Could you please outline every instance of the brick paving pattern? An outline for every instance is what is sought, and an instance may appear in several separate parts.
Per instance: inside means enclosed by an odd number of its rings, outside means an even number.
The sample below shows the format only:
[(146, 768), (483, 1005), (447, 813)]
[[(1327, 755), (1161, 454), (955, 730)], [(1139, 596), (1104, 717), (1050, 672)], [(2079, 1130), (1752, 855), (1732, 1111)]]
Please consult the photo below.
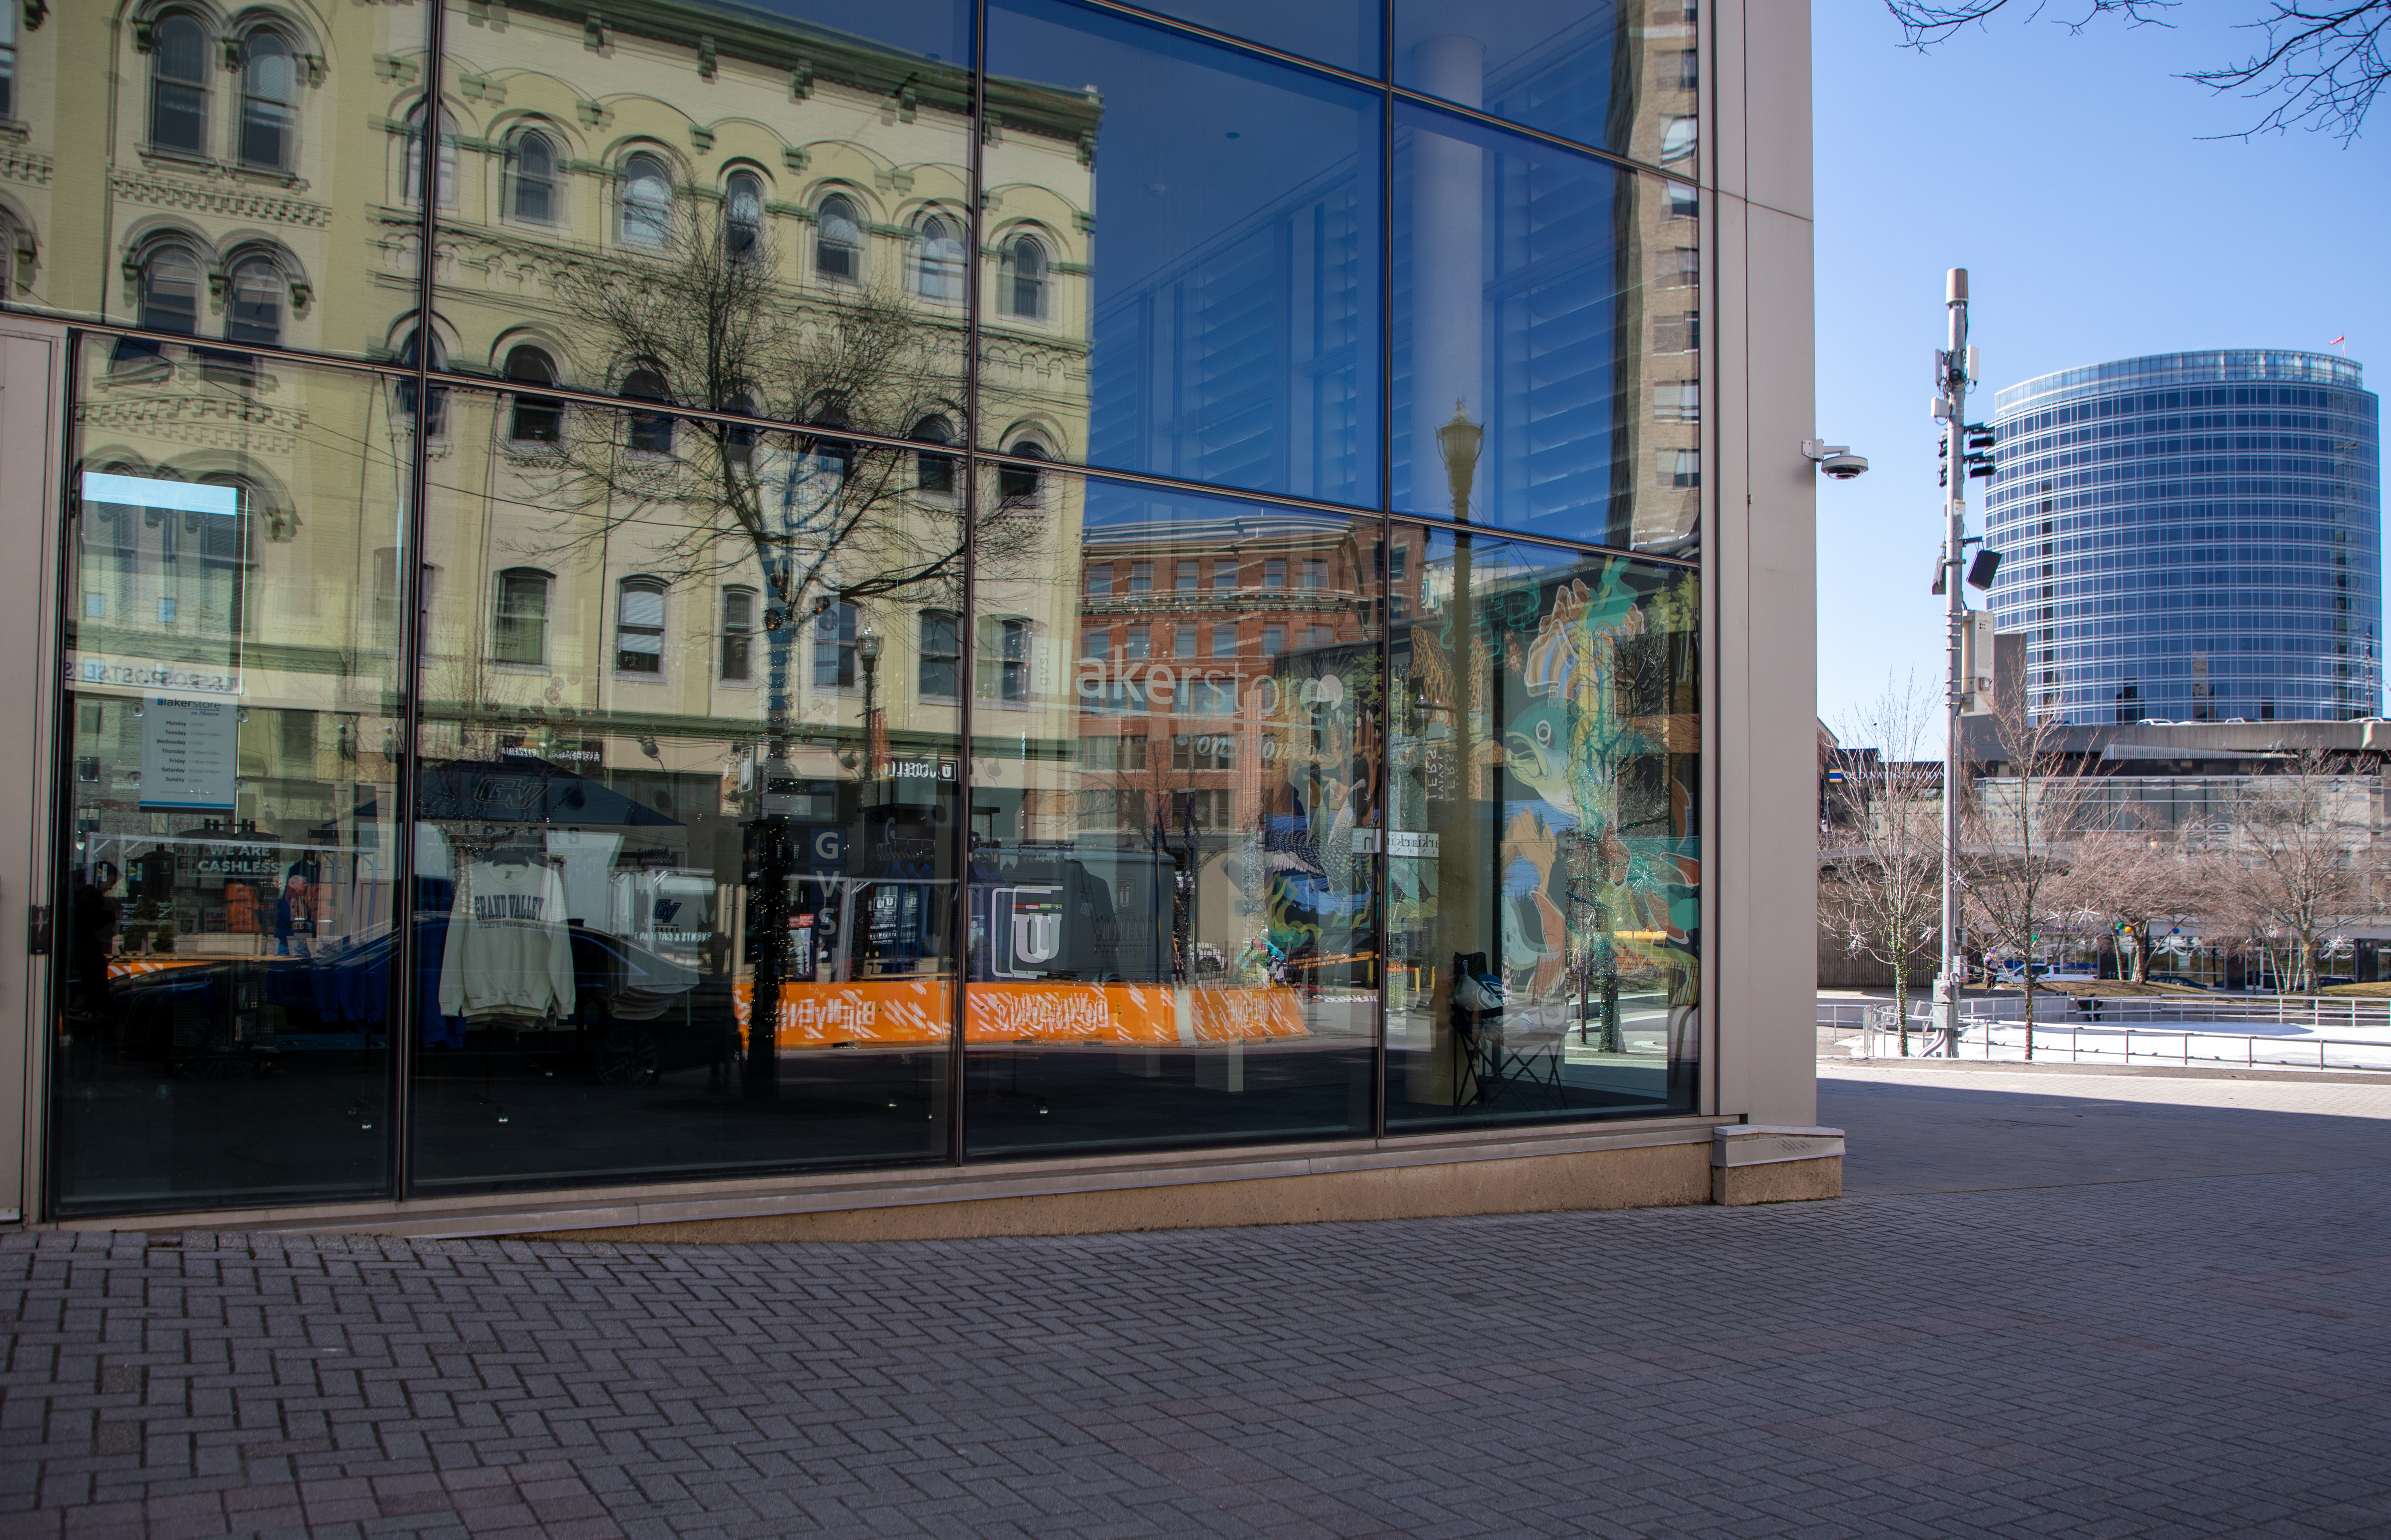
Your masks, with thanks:
[[(0, 1238), (0, 1536), (995, 1536), (1064, 1540), (1144, 1536), (2391, 1535), (2391, 1204), (2378, 1151), (2371, 1167), (1854, 1197), (1837, 1203), (950, 1243), (707, 1247), (46, 1234)], [(1868, 1087), (1838, 1082), (1834, 1096), (1863, 1122)], [(2049, 1119), (2055, 1088), (2029, 1094)]]

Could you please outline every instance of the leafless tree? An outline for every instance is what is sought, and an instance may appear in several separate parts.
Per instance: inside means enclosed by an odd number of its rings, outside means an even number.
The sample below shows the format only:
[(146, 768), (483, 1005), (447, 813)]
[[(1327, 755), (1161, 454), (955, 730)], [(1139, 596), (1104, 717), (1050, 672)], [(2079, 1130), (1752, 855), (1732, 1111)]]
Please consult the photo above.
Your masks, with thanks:
[(1891, 968), (1903, 1056), (1909, 1055), (1908, 999), (1910, 972), (1921, 962), (1939, 957), (1942, 869), (1941, 766), (1920, 761), (1928, 728), (1939, 712), (1912, 676), (1897, 683), (1889, 678), (1883, 693), (1849, 721), (1840, 736), (1874, 748), (1829, 750), (1829, 767), (1842, 771), (1841, 783), (1830, 782), (1827, 823), (1821, 834), (1819, 912), (1822, 930), (1849, 954), (1868, 958)]
[(2372, 791), (2368, 784), (2353, 788), (2329, 755), (2310, 750), (2297, 757), (2282, 772), (2260, 779), (2246, 792), (2220, 874), (2226, 901), (2277, 958), (2279, 977), (2287, 990), (2313, 990), (2320, 942), (2371, 912), (2376, 863), (2363, 803)]
[(2091, 786), (2061, 749), (2063, 723), (2055, 715), (2036, 713), (2022, 692), (2001, 694), (1988, 717), (1989, 730), (1971, 743), (1962, 814), (1965, 836), (1962, 890), (1988, 937), (1987, 953), (2012, 952), (2021, 960), (2026, 1053), (2030, 1059), (2034, 1045), (2036, 938), (2058, 912), (2058, 890), (2069, 872), (2069, 845), (2082, 834)]
[[(549, 526), (523, 535), (526, 546), (590, 558), (625, 536), (640, 544), (642, 566), (672, 582), (755, 569), (766, 589), (766, 767), (785, 761), (791, 731), (791, 656), (798, 624), (829, 604), (899, 595), (911, 605), (959, 609), (965, 549), (975, 544), (984, 576), (1019, 570), (1050, 537), (1049, 509), (1034, 476), (1004, 472), (976, 500), (962, 484), (957, 425), (964, 416), (949, 396), (962, 374), (963, 330), (895, 289), (858, 286), (829, 295), (781, 284), (769, 237), (683, 194), (658, 214), (653, 252), (588, 262), (567, 282), (572, 343), (627, 400), (622, 408), (557, 411), (549, 452), (528, 456), (523, 501), (554, 515)], [(755, 882), (752, 1017), (742, 1078), (747, 1095), (777, 1094), (775, 1007), (790, 971), (785, 922), (794, 861), (785, 829), (769, 816), (748, 829)], [(876, 757), (875, 723), (858, 722), (867, 764)], [(975, 506), (976, 528), (967, 532), (960, 510)]]
[[(2101, 916), (2119, 944), (2121, 977), (2146, 983), (2155, 928), (2162, 923), (2171, 925), (2198, 908), (2202, 900), (2195, 865), (2179, 841), (2172, 836), (2111, 824), (2090, 827), (2074, 840), (2066, 872), (2054, 887), (2054, 903), (2066, 912)], [(2129, 973), (2123, 953), (2133, 952)]]
[[(2346, 142), (2356, 137), (2391, 71), (2385, 55), (2385, 29), (2391, 29), (2391, 0), (2346, 0), (2320, 5), (2313, 0), (2266, 0), (2264, 12), (2242, 26), (2260, 34), (2260, 42), (2238, 62), (2190, 71), (2182, 78), (2272, 105), (2240, 137), (2298, 126), (2333, 133)], [(2010, 7), (2031, 19), (2045, 13), (2046, 0), (1885, 0), (1910, 46), (1924, 48), (1946, 41), (1959, 30)], [(2057, 19), (2074, 31), (2103, 16), (2136, 25), (2165, 25), (2180, 0), (2074, 0)]]
[[(714, 217), (687, 197), (676, 201), (655, 254), (584, 266), (568, 285), (577, 348), (604, 366), (622, 395), (658, 405), (566, 413), (540, 502), (565, 514), (551, 531), (558, 546), (595, 546), (634, 522), (665, 545), (656, 554), (676, 578), (702, 578), (759, 561), (775, 594), (767, 628), (804, 615), (818, 601), (902, 594), (916, 603), (950, 602), (960, 589), (963, 541), (957, 465), (930, 448), (900, 448), (848, 435), (949, 442), (962, 415), (950, 398), (960, 376), (961, 335), (895, 289), (857, 287), (829, 301), (780, 284), (769, 238)], [(985, 572), (1037, 545), (1044, 523), (1032, 492), (983, 498), (976, 539)], [(671, 412), (674, 406), (803, 424), (795, 430)], [(930, 467), (942, 467), (950, 485), (930, 487)]]

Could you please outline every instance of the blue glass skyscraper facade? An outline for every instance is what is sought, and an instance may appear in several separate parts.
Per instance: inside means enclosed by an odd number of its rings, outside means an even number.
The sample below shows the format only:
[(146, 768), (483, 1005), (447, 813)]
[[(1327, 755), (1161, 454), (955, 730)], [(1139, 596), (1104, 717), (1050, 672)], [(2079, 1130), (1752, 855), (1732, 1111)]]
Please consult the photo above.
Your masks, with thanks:
[(2363, 388), (2360, 365), (2333, 355), (2273, 350), (2229, 350), (2152, 356), (2060, 371), (1997, 393), (1998, 471), (1987, 497), (1986, 540), (2005, 559), (1990, 598), (1998, 630), (2026, 635), (2029, 698), (2070, 723), (2364, 718), (2381, 711), (2381, 524), (2377, 397)]

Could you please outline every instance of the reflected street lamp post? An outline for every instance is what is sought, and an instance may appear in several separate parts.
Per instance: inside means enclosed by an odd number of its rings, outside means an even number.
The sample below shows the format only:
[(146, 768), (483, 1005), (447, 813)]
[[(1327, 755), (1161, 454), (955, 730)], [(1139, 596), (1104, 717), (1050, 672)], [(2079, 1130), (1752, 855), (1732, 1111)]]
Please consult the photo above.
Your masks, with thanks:
[(862, 869), (868, 874), (872, 867), (871, 801), (881, 771), (876, 698), (876, 675), (885, 640), (868, 625), (859, 632), (855, 648), (863, 671), (862, 737), (861, 767), (867, 805), (859, 809), (862, 816)]
[[(1459, 803), (1458, 827), (1464, 832), (1463, 848), (1453, 852), (1438, 894), (1438, 984), (1431, 997), (1431, 1042), (1437, 1045), (1427, 1069), (1428, 1093), (1414, 1092), (1414, 1099), (1461, 1106), (1480, 1093), (1455, 1034), (1453, 1002), (1460, 958), (1472, 951), (1480, 923), (1477, 875), (1467, 848), (1477, 791), (1471, 726), (1475, 662), (1471, 539), (1465, 528), (1454, 531), (1451, 589), (1446, 607), (1445, 689), (1452, 718), (1450, 741), (1454, 757), (1454, 795)], [(1466, 402), (1457, 396), (1454, 416), (1435, 431), (1447, 476), (1454, 524), (1467, 526), (1484, 428), (1466, 418)], [(1499, 924), (1489, 959), (1490, 971), (1500, 954)], [(1499, 847), (1490, 840), (1489, 849), (1499, 861)]]
[(876, 778), (879, 770), (877, 736), (875, 731), (876, 672), (885, 641), (874, 629), (867, 626), (859, 634), (856, 644), (857, 654), (863, 669), (863, 771), (866, 782)]

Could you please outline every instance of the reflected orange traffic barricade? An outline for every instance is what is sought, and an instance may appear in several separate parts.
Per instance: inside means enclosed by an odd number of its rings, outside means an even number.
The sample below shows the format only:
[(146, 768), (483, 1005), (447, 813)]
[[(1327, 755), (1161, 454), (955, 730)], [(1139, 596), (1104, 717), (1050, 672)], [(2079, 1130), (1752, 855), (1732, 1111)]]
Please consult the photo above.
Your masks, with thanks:
[[(1048, 1045), (1138, 1044), (1185, 1046), (1309, 1036), (1299, 992), (1283, 987), (1179, 989), (1156, 985), (1003, 982), (970, 985), (967, 1035), (972, 1045), (1035, 1043)], [(953, 986), (944, 981), (877, 981), (783, 985), (774, 1043), (782, 1049), (858, 1045), (944, 1046), (950, 1038)], [(734, 1017), (743, 1034), (751, 1018), (753, 981), (734, 984)]]

